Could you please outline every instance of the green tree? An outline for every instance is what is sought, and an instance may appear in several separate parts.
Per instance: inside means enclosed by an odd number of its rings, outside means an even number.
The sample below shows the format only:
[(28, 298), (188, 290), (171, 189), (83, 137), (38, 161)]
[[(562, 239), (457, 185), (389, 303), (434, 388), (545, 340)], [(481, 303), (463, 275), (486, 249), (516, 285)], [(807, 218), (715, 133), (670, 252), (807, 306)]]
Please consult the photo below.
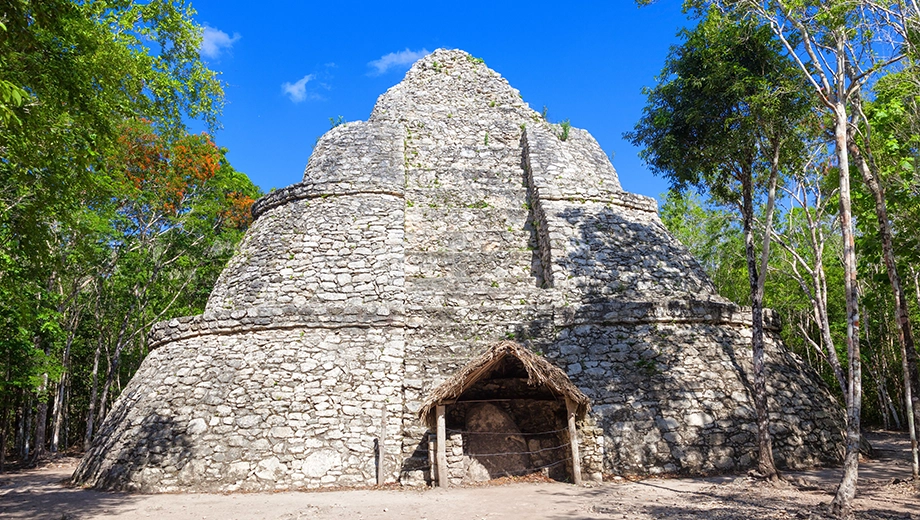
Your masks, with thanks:
[[(837, 190), (826, 186), (828, 159), (823, 151), (821, 143), (813, 143), (814, 156), (800, 169), (791, 172), (783, 189), (790, 206), (784, 209), (780, 225), (774, 230), (774, 239), (782, 248), (779, 271), (786, 277), (794, 281), (808, 301), (811, 313), (810, 318), (818, 329), (817, 337), (813, 339), (808, 326), (798, 321), (800, 338), (806, 341), (814, 350), (817, 355), (822, 356), (831, 369), (842, 396), (847, 393), (847, 382), (836, 346), (839, 342), (833, 338), (832, 301), (838, 301), (829, 296), (828, 269), (834, 270), (839, 264), (840, 248), (831, 231), (836, 218), (831, 206), (836, 200)], [(837, 286), (831, 285), (830, 290), (835, 290)]]
[[(902, 59), (916, 28), (914, 22), (892, 23), (895, 19), (916, 20), (914, 3), (896, 2), (879, 3), (866, 0), (686, 0), (684, 6), (697, 9), (715, 8), (738, 17), (750, 19), (772, 31), (810, 84), (833, 129), (833, 144), (839, 176), (840, 225), (843, 244), (844, 281), (847, 306), (847, 351), (848, 365), (846, 454), (844, 464), (845, 471), (832, 504), (833, 514), (845, 518), (853, 518), (852, 504), (858, 479), (858, 458), (861, 441), (862, 373), (861, 369), (859, 301), (857, 278), (857, 263), (850, 177), (851, 154), (860, 100), (866, 97), (868, 85)], [(865, 174), (861, 159), (857, 156), (856, 165)], [(880, 38), (894, 45), (877, 45)]]
[(872, 203), (857, 221), (864, 230), (861, 240), (868, 257), (874, 260), (880, 256), (886, 272), (893, 301), (897, 335), (901, 356), (907, 421), (912, 443), (914, 479), (920, 477), (920, 461), (918, 456), (917, 427), (920, 422), (920, 375), (917, 352), (912, 330), (908, 302), (900, 273), (906, 272), (905, 260), (910, 265), (920, 259), (913, 234), (895, 234), (895, 226), (899, 224), (905, 229), (911, 229), (909, 220), (917, 223), (915, 165), (920, 137), (917, 132), (916, 100), (920, 91), (917, 86), (918, 70), (907, 69), (881, 78), (873, 87), (874, 100), (854, 103), (859, 118), (850, 143), (850, 151), (862, 176), (863, 185), (856, 187), (869, 193), (863, 200)]
[[(49, 392), (62, 371), (60, 351), (68, 352), (76, 301), (71, 292), (82, 273), (87, 272), (87, 254), (101, 230), (93, 228), (108, 220), (92, 213), (108, 204), (114, 188), (105, 170), (105, 160), (117, 147), (122, 122), (144, 117), (152, 121), (158, 133), (176, 140), (184, 133), (183, 118), (200, 118), (214, 127), (222, 98), (221, 83), (198, 57), (202, 29), (192, 21), (193, 11), (181, 1), (154, 0), (142, 3), (126, 0), (7, 0), (0, 3), (0, 152), (0, 251), (0, 337), (0, 362), (6, 378), (0, 388), (0, 438), (6, 447), (9, 410), (18, 403), (20, 407), (17, 443), (23, 456), (31, 444), (39, 457), (45, 447)], [(24, 425), (34, 425), (34, 443), (29, 437), (32, 429)]]
[[(104, 416), (113, 398), (113, 385), (132, 374), (146, 353), (146, 333), (153, 323), (179, 315), (201, 313), (210, 289), (251, 219), (249, 210), (259, 191), (247, 178), (230, 167), (223, 154), (206, 135), (187, 135), (173, 141), (155, 132), (146, 121), (124, 124), (119, 149), (107, 159), (107, 170), (118, 188), (110, 203), (110, 228), (105, 239), (109, 261), (95, 273), (95, 283), (107, 303), (95, 319), (99, 336), (93, 343), (107, 352), (105, 375), (91, 384), (91, 399), (85, 437), (87, 444), (91, 439), (94, 427)], [(126, 352), (132, 360), (125, 371), (123, 365)]]
[(699, 194), (691, 191), (680, 192), (671, 190), (662, 196), (663, 201), (660, 211), (662, 221), (672, 235), (685, 245), (699, 262), (714, 284), (720, 295), (740, 304), (749, 305), (751, 295), (747, 277), (747, 268), (744, 256), (744, 237), (736, 214), (722, 205), (711, 204), (703, 200)]
[[(668, 177), (673, 189), (681, 191), (691, 186), (708, 191), (717, 201), (737, 207), (741, 215), (753, 319), (754, 404), (757, 415), (759, 449), (758, 470), (767, 478), (774, 479), (778, 476), (773, 459), (766, 400), (766, 377), (764, 371), (763, 301), (776, 187), (781, 168), (797, 157), (795, 130), (811, 102), (801, 85), (802, 77), (779, 52), (780, 47), (769, 30), (742, 19), (729, 19), (716, 10), (709, 10), (694, 30), (681, 33), (686, 42), (671, 51), (657, 86), (647, 91), (648, 103), (642, 118), (627, 138), (645, 149), (640, 153), (654, 171)], [(766, 197), (765, 227), (759, 263), (754, 242), (755, 198)]]

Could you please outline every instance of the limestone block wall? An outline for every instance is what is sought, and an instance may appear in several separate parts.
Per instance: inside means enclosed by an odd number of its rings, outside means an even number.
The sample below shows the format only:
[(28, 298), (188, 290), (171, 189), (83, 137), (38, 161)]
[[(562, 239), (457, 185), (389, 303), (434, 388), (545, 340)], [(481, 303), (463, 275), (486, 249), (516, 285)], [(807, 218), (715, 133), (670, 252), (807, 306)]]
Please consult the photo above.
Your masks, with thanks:
[(585, 132), (573, 128), (567, 141), (561, 140), (543, 125), (528, 126), (524, 138), (524, 161), (536, 225), (539, 229), (541, 254), (545, 278), (569, 299), (595, 298), (631, 300), (657, 298), (718, 298), (713, 285), (696, 261), (683, 246), (669, 234), (660, 221), (655, 200), (622, 192), (612, 167), (593, 139)]
[(288, 304), (299, 307), (337, 303), (347, 306), (379, 305), (382, 312), (388, 312), (391, 306), (399, 308), (404, 299), (403, 248), (403, 219), (404, 203), (401, 197), (384, 194), (357, 194), (320, 197), (295, 201), (269, 210), (255, 222), (217, 282), (206, 307), (207, 313), (222, 310), (243, 310), (264, 305), (275, 306)]
[(404, 213), (403, 187), (404, 182), (402, 134), (399, 126), (387, 123), (359, 123), (335, 127), (319, 141), (305, 171), (303, 182), (273, 193), (257, 202), (253, 211), (256, 220), (218, 280), (207, 304), (206, 311), (245, 309), (265, 305), (273, 306), (290, 304), (299, 307), (337, 302), (350, 306), (378, 304), (400, 308), (405, 298), (403, 261)]
[(531, 183), (536, 187), (539, 198), (547, 200), (607, 200), (624, 195), (616, 173), (610, 161), (594, 138), (587, 131), (572, 127), (563, 141), (561, 137), (561, 128), (541, 121), (528, 125), (524, 137), (527, 154), (526, 162), (530, 172)]
[(401, 327), (379, 328), (345, 326), (340, 328), (298, 328), (204, 336), (170, 342), (151, 352), (114, 407), (98, 436), (105, 442), (96, 444), (75, 473), (75, 480), (101, 488), (147, 492), (265, 490), (368, 485), (376, 483), (375, 443), (383, 438), (391, 480), (396, 480), (398, 463), (404, 342)]
[[(588, 319), (563, 329), (546, 355), (564, 367), (570, 377), (592, 400), (591, 420), (603, 433), (603, 472), (620, 474), (725, 472), (750, 467), (757, 454), (756, 427), (752, 396), (750, 313), (737, 309), (720, 317), (710, 313), (679, 319), (650, 315), (641, 320), (618, 319), (613, 311), (604, 319)], [(823, 382), (801, 360), (777, 343), (775, 330), (767, 334), (767, 372), (771, 426), (777, 463), (784, 467), (797, 468), (840, 460), (840, 433), (844, 427), (841, 412)]]
[(348, 186), (353, 189), (363, 191), (375, 186), (383, 186), (401, 193), (404, 185), (403, 127), (387, 121), (348, 122), (330, 130), (317, 141), (304, 172), (303, 182), (328, 183)]
[[(428, 475), (426, 429), (414, 416), (428, 391), (451, 375), (494, 340), (536, 333), (535, 315), (551, 313), (551, 299), (543, 293), (539, 255), (526, 197), (521, 144), (522, 126), (536, 116), (504, 78), (470, 56), (453, 53), (449, 56), (430, 56), (415, 64), (405, 80), (380, 97), (369, 121), (397, 123), (404, 128), (405, 200), (406, 337), (405, 394), (406, 401), (404, 482), (424, 482)], [(551, 318), (546, 318), (543, 327), (551, 327)]]

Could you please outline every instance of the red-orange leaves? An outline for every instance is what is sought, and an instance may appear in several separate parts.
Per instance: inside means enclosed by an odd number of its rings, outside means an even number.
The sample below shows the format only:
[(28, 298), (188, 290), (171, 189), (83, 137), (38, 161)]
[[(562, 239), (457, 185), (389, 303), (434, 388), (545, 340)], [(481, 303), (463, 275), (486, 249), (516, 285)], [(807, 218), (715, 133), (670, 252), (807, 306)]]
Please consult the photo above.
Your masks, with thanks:
[(223, 218), (228, 225), (238, 229), (246, 229), (252, 221), (251, 209), (255, 200), (247, 195), (237, 192), (231, 192), (226, 195), (227, 205), (222, 215)]
[(175, 216), (187, 210), (189, 200), (201, 191), (206, 183), (213, 178), (220, 167), (221, 157), (219, 150), (207, 134), (184, 135), (173, 142), (156, 133), (148, 121), (141, 120), (126, 123), (118, 140), (120, 146), (108, 161), (111, 174), (117, 179), (121, 173), (127, 205), (137, 204), (166, 216)]

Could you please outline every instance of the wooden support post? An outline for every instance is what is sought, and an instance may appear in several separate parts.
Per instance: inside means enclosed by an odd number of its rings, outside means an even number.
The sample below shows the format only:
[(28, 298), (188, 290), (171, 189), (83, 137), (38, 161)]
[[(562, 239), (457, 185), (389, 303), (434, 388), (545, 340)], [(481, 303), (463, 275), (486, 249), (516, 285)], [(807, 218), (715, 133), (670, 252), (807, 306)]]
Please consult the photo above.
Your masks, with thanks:
[(377, 485), (383, 485), (386, 481), (386, 453), (385, 449), (387, 420), (387, 413), (386, 404), (384, 403), (381, 410), (381, 419), (380, 430), (378, 438), (377, 465)]
[(437, 464), (438, 486), (446, 488), (449, 487), (447, 462), (446, 451), (446, 427), (445, 406), (440, 404), (436, 406), (437, 420)]
[(567, 398), (566, 401), (566, 406), (568, 418), (568, 426), (570, 442), (572, 461), (573, 480), (574, 484), (580, 486), (582, 485), (581, 463), (579, 452), (576, 425), (576, 418), (577, 406), (572, 400)]

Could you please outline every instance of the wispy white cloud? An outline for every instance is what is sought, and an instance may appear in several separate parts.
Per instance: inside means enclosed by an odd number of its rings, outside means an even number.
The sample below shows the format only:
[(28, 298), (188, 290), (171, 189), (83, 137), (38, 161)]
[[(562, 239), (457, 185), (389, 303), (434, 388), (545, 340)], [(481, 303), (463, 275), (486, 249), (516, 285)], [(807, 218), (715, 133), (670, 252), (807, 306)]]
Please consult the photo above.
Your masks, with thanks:
[(314, 79), (314, 74), (308, 74), (297, 81), (293, 83), (286, 82), (281, 85), (283, 92), (290, 98), (292, 102), (297, 103), (304, 101), (307, 97), (306, 87), (309, 82)]
[(416, 51), (412, 51), (407, 48), (405, 50), (384, 55), (380, 59), (369, 62), (368, 65), (373, 68), (370, 75), (380, 75), (385, 73), (392, 68), (397, 67), (402, 67), (413, 63), (419, 59), (430, 53), (427, 49), (423, 49)]
[(200, 48), (200, 53), (204, 56), (210, 58), (218, 58), (223, 50), (232, 48), (233, 44), (238, 41), (241, 37), (240, 33), (235, 33), (231, 36), (224, 32), (215, 28), (207, 26), (204, 26), (202, 42)]

